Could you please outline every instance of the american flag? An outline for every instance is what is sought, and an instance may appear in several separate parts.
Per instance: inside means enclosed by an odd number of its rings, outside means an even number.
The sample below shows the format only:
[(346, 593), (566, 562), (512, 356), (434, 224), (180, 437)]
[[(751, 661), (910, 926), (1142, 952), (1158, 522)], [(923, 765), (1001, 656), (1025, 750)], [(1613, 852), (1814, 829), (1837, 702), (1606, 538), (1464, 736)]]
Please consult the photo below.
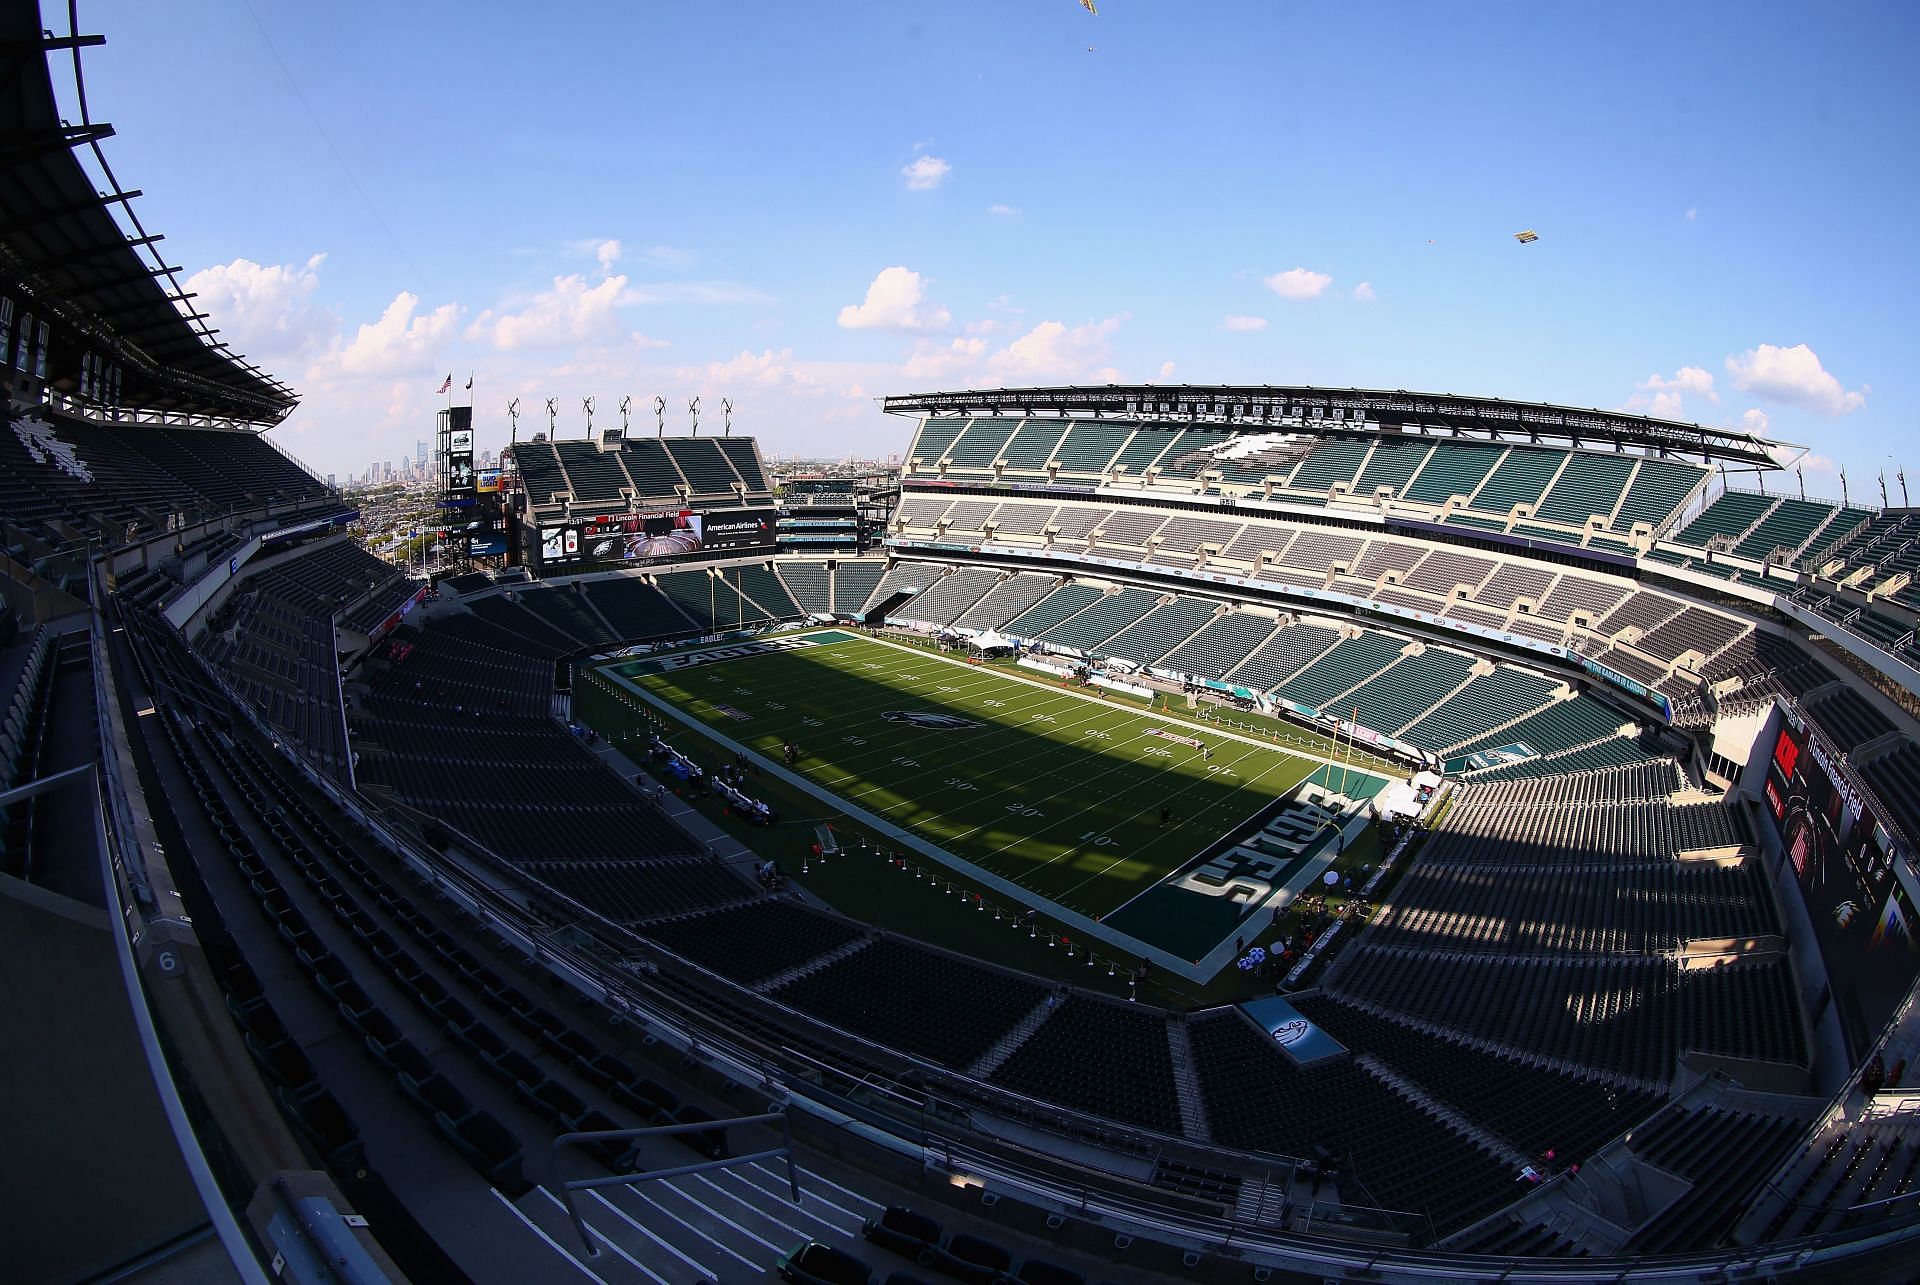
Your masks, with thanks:
[(437, 391), (438, 394), (444, 394), (450, 391), (451, 383), (451, 375), (450, 372)]

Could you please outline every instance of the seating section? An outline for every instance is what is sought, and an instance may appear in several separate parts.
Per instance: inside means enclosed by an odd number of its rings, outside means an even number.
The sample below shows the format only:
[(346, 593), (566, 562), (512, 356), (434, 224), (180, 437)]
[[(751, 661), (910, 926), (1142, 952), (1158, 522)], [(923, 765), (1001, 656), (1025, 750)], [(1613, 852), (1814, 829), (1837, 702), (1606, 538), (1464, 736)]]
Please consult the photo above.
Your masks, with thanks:
[(764, 981), (837, 950), (860, 938), (864, 930), (858, 925), (782, 899), (766, 897), (726, 909), (652, 923), (645, 934), (676, 954), (748, 986)]
[(1738, 850), (1740, 841), (1733, 811), (1713, 803), (1671, 805), (1675, 774), (1652, 765), (1508, 784), (1461, 786), (1438, 829), (1357, 944), (1339, 958), (1328, 981), (1329, 992), (1373, 1011), (1653, 1083), (1665, 1083), (1680, 1052), (1692, 1050), (1805, 1065), (1805, 1037), (1790, 969), (1777, 949), (1702, 968), (1680, 968), (1676, 952), (1689, 943), (1778, 938), (1781, 929), (1763, 871), (1752, 857), (1736, 865), (1676, 861), (1677, 854), (1700, 849)]
[(1577, 452), (1569, 455), (1565, 467), (1532, 511), (1535, 517), (1583, 527), (1590, 518), (1598, 517), (1610, 522), (1614, 509), (1622, 498), (1628, 481), (1639, 464), (1634, 456)]
[(1694, 1183), (1690, 1190), (1636, 1231), (1628, 1247), (1637, 1253), (1656, 1254), (1706, 1249), (1721, 1243), (1727, 1232), (1748, 1212), (1748, 1198), (1777, 1168), (1808, 1127), (1805, 1115), (1761, 1108), (1737, 1109), (1710, 1104), (1677, 1103), (1635, 1130), (1628, 1147), (1640, 1159)]
[(580, 581), (580, 590), (602, 619), (607, 621), (621, 642), (634, 643), (665, 639), (695, 632), (699, 626), (657, 588), (640, 576), (617, 575)]
[(334, 616), (342, 610), (371, 605), (382, 620), (412, 593), (412, 585), (390, 564), (377, 559), (349, 540), (337, 539), (273, 560), (240, 581), (229, 598), (209, 617), (199, 649), (286, 739), (334, 775), (345, 774), (347, 749), (336, 667)]
[(625, 504), (623, 492), (632, 493), (635, 489), (620, 461), (618, 450), (603, 451), (592, 441), (570, 439), (551, 443), (562, 471), (569, 483), (576, 506), (590, 511)]
[[(0, 790), (16, 788), (92, 761), (97, 743), (91, 635), (81, 628), (58, 634), (41, 625), (0, 653), (0, 695), (8, 702), (0, 723)], [(70, 788), (45, 792), (0, 809), (0, 872), (91, 903), (98, 900), (100, 876), (93, 855), (94, 803), (90, 792)]]
[(1861, 768), (1869, 786), (1882, 804), (1892, 815), (1895, 822), (1909, 835), (1920, 833), (1920, 747), (1909, 741), (1903, 741), (1892, 751), (1866, 762)]
[(211, 517), (273, 505), (318, 504), (334, 497), (322, 483), (273, 447), (267, 437), (250, 432), (153, 425), (110, 426), (70, 419), (40, 408), (23, 418), (10, 409), (0, 430), (0, 510), (16, 525), (61, 543), (67, 542), (50, 523), (102, 536), (109, 546), (164, 529), (171, 516)]
[(1560, 683), (1510, 665), (1497, 665), (1488, 673), (1477, 675), (1443, 703), (1404, 729), (1401, 738), (1431, 752), (1444, 753), (1546, 705), (1561, 689)]
[(1276, 632), (1277, 625), (1272, 619), (1249, 612), (1234, 611), (1214, 616), (1191, 637), (1161, 659), (1162, 668), (1204, 679), (1220, 680), (1252, 655), (1258, 647)]
[(1642, 459), (1614, 518), (1613, 529), (1628, 533), (1638, 524), (1643, 523), (1658, 533), (1708, 474), (1701, 466), (1648, 457)]
[(1265, 691), (1296, 673), (1339, 641), (1339, 636), (1333, 629), (1308, 623), (1282, 627), (1250, 654), (1245, 661), (1228, 672), (1226, 677), (1234, 683)]
[[(1623, 536), (1637, 527), (1661, 531), (1706, 475), (1700, 465), (1623, 453), (1521, 446), (1334, 430), (1317, 435), (1252, 431), (1234, 434), (1212, 429), (1052, 418), (934, 417), (925, 420), (908, 452), (907, 479), (992, 480), (996, 462), (1015, 475), (1049, 476), (1055, 483), (1091, 488), (1118, 477), (1146, 492), (1185, 496), (1216, 494), (1229, 485), (1297, 504), (1409, 507), (1421, 518), (1449, 503), (1470, 500), (1467, 510), (1448, 516), (1449, 524), (1506, 531), (1515, 505), (1535, 505), (1538, 519), (1517, 534), (1577, 546), (1591, 517)], [(1208, 542), (1184, 526), (1171, 531), (1154, 560), (1170, 562)], [(933, 498), (907, 495), (899, 511), (911, 527), (930, 529), (938, 515)], [(1005, 504), (995, 518), (997, 530), (1039, 535), (1041, 525), (1011, 525)], [(1144, 549), (1143, 532), (1102, 541), (1119, 549)], [(1610, 537), (1604, 547), (1631, 557), (1632, 546)], [(977, 517), (968, 513), (966, 531), (978, 531)]]
[(1296, 1008), (1344, 1044), (1380, 1061), (1478, 1126), (1491, 1131), (1524, 1155), (1539, 1156), (1551, 1150), (1564, 1161), (1580, 1163), (1661, 1106), (1663, 1094), (1537, 1064), (1532, 1060), (1484, 1050), (1455, 1037), (1443, 1037), (1321, 992), (1291, 998)]
[(736, 484), (745, 485), (728, 456), (720, 448), (720, 438), (655, 438), (663, 445), (696, 497), (734, 497)]
[(1785, 549), (1784, 561), (1791, 562), (1819, 528), (1833, 516), (1838, 506), (1828, 502), (1783, 498), (1732, 548), (1735, 555), (1761, 560), (1770, 558), (1779, 550)]
[(1397, 659), (1406, 643), (1400, 638), (1364, 629), (1356, 636), (1342, 639), (1323, 655), (1275, 689), (1278, 697), (1316, 710), (1373, 676)]
[[(1078, 994), (1059, 1001), (1038, 1028), (992, 1073), (991, 1081), (1016, 1091), (1106, 1117), (1168, 1133), (1180, 1133), (1181, 1124), (1165, 1013)], [(1100, 1050), (1097, 1059), (1087, 1056), (1092, 1049)]]
[(1062, 585), (1032, 607), (1016, 616), (1003, 626), (1005, 632), (1017, 638), (1034, 639), (1078, 613), (1103, 597), (1103, 590), (1093, 585), (1075, 582)]
[(1215, 1140), (1225, 1145), (1321, 1160), (1322, 1171), (1332, 1170), (1343, 1196), (1351, 1202), (1427, 1215), (1440, 1234), (1477, 1220), (1514, 1197), (1511, 1167), (1404, 1098), (1350, 1060), (1338, 1058), (1300, 1069), (1262, 1032), (1235, 1009), (1195, 1016), (1188, 1024), (1195, 1075)]
[(990, 567), (960, 567), (934, 582), (921, 593), (910, 599), (897, 610), (896, 615), (928, 625), (943, 627), (951, 625), (960, 614), (980, 600), (1000, 580), (1002, 573)]
[(723, 865), (706, 857), (681, 860), (546, 860), (521, 864), (521, 872), (613, 922), (630, 926), (698, 910), (738, 903), (753, 893), (746, 883)]
[(1035, 605), (1061, 583), (1054, 576), (1022, 572), (998, 582), (977, 602), (961, 613), (952, 623), (956, 629), (985, 631), (998, 628)]
[(826, 563), (818, 560), (783, 559), (775, 563), (775, 569), (784, 583), (787, 592), (801, 612), (811, 615), (828, 615), (832, 613), (831, 575)]
[(1758, 862), (1726, 867), (1708, 863), (1643, 863), (1614, 867), (1592, 862), (1579, 866), (1542, 866), (1536, 858), (1512, 865), (1495, 864), (1503, 854), (1496, 848), (1482, 848), (1483, 863), (1422, 862), (1404, 876), (1374, 920), (1368, 939), (1371, 943), (1474, 953), (1557, 953), (1630, 954), (1670, 952), (1693, 940), (1751, 937), (1781, 932)]
[(1340, 956), (1328, 988), (1337, 995), (1500, 1045), (1638, 1079), (1644, 1084), (1664, 1084), (1673, 1076), (1677, 1056), (1686, 1051), (1805, 1065), (1806, 1046), (1791, 973), (1783, 957), (1689, 970), (1664, 957), (1484, 956), (1378, 946), (1363, 941)]
[(1738, 541), (1776, 504), (1776, 497), (1750, 492), (1726, 490), (1708, 504), (1672, 538), (1678, 543), (1703, 548), (1719, 536)]
[(865, 609), (883, 577), (885, 564), (880, 560), (847, 559), (838, 561), (833, 572), (833, 609), (836, 614), (857, 615)]
[(1844, 749), (1850, 751), (1895, 729), (1893, 723), (1863, 696), (1850, 687), (1838, 687), (1818, 698), (1809, 711), (1825, 732)]
[(565, 634), (584, 647), (602, 647), (623, 641), (574, 586), (545, 589), (526, 589), (518, 593), (517, 600), (522, 607), (539, 618), (556, 632)]
[(1394, 734), (1439, 704), (1469, 680), (1474, 662), (1469, 656), (1435, 647), (1427, 647), (1424, 651), (1402, 657), (1342, 698), (1342, 703), (1352, 708), (1361, 725)]
[(1188, 597), (1177, 597), (1155, 607), (1145, 615), (1103, 643), (1100, 649), (1107, 655), (1133, 661), (1142, 665), (1155, 665), (1178, 644), (1185, 641), (1212, 618), (1217, 608), (1214, 602)]
[[(1903, 1113), (1884, 1113), (1876, 1106), (1874, 1113), (1858, 1121), (1832, 1120), (1813, 1140), (1813, 1154), (1796, 1160), (1787, 1170), (1786, 1198), (1765, 1227), (1767, 1237), (1796, 1237), (1843, 1231), (1865, 1224), (1902, 1219), (1906, 1198), (1920, 1181), (1920, 1143), (1916, 1143), (1911, 1122)], [(1777, 1160), (1780, 1136), (1791, 1138), (1796, 1130), (1776, 1127), (1767, 1131), (1768, 1140), (1777, 1144), (1766, 1153)], [(1769, 1186), (1768, 1195), (1783, 1189), (1778, 1182)]]
[(548, 715), (553, 669), (547, 660), (447, 635), (438, 622), (423, 631), (405, 627), (394, 639), (405, 651), (388, 646), (380, 660), (363, 670), (351, 717), (362, 787), (382, 789), (470, 835), (509, 861), (630, 861), (694, 857), (694, 841), (644, 802)]
[(968, 1068), (1044, 998), (1047, 992), (1038, 982), (889, 938), (881, 938), (870, 946), (775, 989), (776, 998), (850, 1032), (955, 1069)]

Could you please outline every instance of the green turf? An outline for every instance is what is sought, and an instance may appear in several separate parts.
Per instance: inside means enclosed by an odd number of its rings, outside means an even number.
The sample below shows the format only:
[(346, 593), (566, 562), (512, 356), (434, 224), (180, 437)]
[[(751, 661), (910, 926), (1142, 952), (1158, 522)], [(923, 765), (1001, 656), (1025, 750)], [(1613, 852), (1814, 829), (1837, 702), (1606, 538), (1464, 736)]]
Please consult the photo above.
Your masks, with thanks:
[[(1090, 699), (1080, 691), (1019, 681), (991, 671), (842, 634), (830, 644), (762, 652), (656, 674), (635, 673), (637, 664), (614, 667), (661, 699), (775, 760), (789, 737), (802, 748), (798, 769), (813, 782), (1042, 899), (1095, 918), (1115, 911), (1284, 795), (1319, 765), (1300, 756), (1171, 724), (1137, 708)], [(887, 712), (958, 715), (974, 726), (945, 731), (885, 718)], [(1158, 726), (1210, 741), (1211, 753), (1149, 734)], [(1172, 823), (1160, 825), (1160, 808), (1172, 809)]]

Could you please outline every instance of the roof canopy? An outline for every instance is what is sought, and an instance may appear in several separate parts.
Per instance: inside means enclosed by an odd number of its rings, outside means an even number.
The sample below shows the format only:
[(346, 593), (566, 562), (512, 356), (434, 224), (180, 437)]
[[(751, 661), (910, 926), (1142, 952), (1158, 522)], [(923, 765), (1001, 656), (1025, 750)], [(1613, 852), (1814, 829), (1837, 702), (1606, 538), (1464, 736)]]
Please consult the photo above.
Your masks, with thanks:
[[(19, 308), (63, 333), (61, 339), (116, 361), (122, 370), (121, 400), (126, 406), (277, 423), (298, 403), (292, 390), (230, 351), (191, 303), (176, 274), (153, 247), (164, 238), (145, 232), (129, 203), (141, 193), (120, 188), (99, 145), (115, 131), (88, 118), (81, 53), (104, 40), (97, 36), (43, 34), (37, 3), (0, 4), (0, 62), (7, 74), (0, 102), (0, 287)], [(81, 121), (62, 121), (53, 86), (52, 60), (70, 58)], [(102, 179), (89, 176), (78, 150), (89, 153)]]
[(1326, 389), (1298, 386), (1105, 385), (933, 392), (885, 397), (884, 409), (891, 413), (939, 415), (1005, 414), (1082, 416), (1211, 423), (1254, 431), (1277, 428), (1285, 421), (1303, 421), (1318, 429), (1433, 431), (1506, 440), (1554, 440), (1576, 445), (1632, 446), (1655, 452), (1776, 468), (1783, 446), (1746, 432), (1664, 420), (1627, 413), (1456, 395), (1361, 389)]

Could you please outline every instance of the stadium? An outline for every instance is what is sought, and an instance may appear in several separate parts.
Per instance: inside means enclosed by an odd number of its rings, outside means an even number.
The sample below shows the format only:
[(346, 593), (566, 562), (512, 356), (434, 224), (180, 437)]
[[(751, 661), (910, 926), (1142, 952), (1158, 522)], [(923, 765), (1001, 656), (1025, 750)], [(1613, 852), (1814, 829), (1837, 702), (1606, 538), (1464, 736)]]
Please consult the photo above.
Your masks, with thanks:
[(518, 433), (497, 476), (476, 469), (470, 406), (440, 415), (438, 505), (464, 534), (469, 570), (420, 579), (354, 540), (355, 508), (269, 436), (299, 397), (216, 338), (104, 160), (111, 126), (62, 119), (56, 82), (98, 38), (42, 32), (36, 6), (11, 7), (0, 219), (0, 514), (6, 529), (4, 808), (9, 1279), (714, 1282), (1903, 1279), (1920, 1237), (1920, 1092), (1902, 1082), (1919, 1042), (1920, 510), (1807, 498), (1792, 481), (1800, 448), (1746, 431), (1497, 398), (1317, 387), (1116, 385), (946, 390), (885, 396), (903, 464), (879, 491), (877, 543), (853, 537), (866, 496), (780, 486), (758, 435)]

